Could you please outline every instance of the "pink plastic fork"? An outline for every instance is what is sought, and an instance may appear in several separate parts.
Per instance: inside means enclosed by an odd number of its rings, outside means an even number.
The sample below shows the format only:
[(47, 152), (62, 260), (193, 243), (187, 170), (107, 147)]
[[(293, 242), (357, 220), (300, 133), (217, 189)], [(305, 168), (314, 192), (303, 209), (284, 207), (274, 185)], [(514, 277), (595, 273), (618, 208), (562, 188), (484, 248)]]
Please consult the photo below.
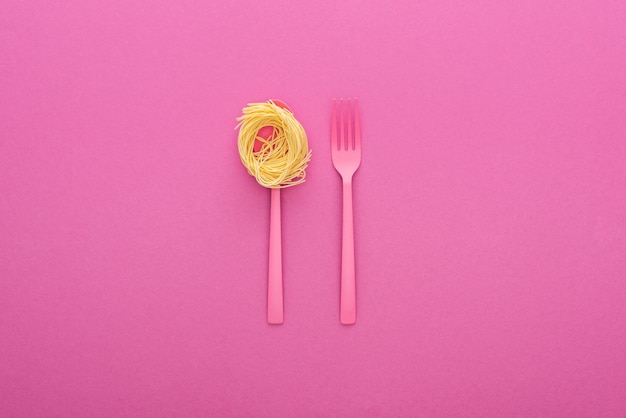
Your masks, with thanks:
[(360, 122), (356, 97), (353, 101), (353, 110), (350, 99), (347, 99), (346, 111), (347, 117), (347, 124), (344, 123), (344, 99), (339, 99), (339, 126), (337, 126), (337, 107), (336, 100), (333, 100), (331, 123), (331, 150), (333, 165), (342, 178), (343, 186), (343, 213), (342, 246), (341, 290), (340, 303), (340, 323), (345, 324), (354, 324), (356, 320), (356, 294), (355, 271), (352, 190), (352, 178), (361, 163), (361, 143)]

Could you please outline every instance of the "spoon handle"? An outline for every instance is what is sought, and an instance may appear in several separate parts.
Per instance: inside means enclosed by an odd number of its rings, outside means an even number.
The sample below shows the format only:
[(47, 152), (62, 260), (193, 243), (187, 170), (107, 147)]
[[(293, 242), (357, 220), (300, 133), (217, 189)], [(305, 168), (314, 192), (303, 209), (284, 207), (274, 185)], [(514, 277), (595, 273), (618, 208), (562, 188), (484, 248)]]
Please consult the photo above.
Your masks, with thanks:
[(283, 324), (283, 291), (282, 268), (281, 220), (280, 188), (271, 188), (270, 216), (269, 264), (268, 287), (267, 321), (271, 324)]

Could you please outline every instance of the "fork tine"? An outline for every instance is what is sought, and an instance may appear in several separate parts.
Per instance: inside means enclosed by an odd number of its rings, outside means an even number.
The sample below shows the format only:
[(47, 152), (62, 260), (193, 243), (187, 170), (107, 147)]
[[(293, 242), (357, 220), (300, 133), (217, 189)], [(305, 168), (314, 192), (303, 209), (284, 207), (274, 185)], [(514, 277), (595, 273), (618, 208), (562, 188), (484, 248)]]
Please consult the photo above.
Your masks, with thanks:
[(358, 110), (358, 103), (357, 98), (354, 98), (353, 102), (354, 118), (354, 140), (355, 148), (353, 149), (360, 150), (361, 148), (361, 139), (360, 120)]
[(352, 133), (353, 129), (352, 128), (351, 101), (349, 97), (347, 100), (347, 134), (346, 149), (348, 150), (352, 150), (353, 148), (353, 138)]
[(341, 98), (339, 103), (340, 125), (340, 139), (339, 148), (340, 150), (345, 149), (345, 132), (344, 119), (343, 98)]
[(332, 107), (331, 124), (331, 149), (333, 150), (337, 150), (338, 148), (337, 133), (337, 129), (336, 106), (336, 99), (333, 99)]

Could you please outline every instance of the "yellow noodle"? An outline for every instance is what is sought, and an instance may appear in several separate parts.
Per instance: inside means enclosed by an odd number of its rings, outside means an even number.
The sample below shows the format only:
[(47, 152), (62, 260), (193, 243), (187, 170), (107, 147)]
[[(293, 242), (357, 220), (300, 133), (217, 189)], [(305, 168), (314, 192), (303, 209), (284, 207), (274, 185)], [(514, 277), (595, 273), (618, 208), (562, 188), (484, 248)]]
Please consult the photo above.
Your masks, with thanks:
[[(270, 100), (264, 103), (252, 103), (243, 109), (243, 115), (237, 118), (238, 124), (235, 129), (239, 129), (238, 146), (240, 157), (249, 174), (255, 177), (258, 183), (267, 188), (282, 188), (294, 186), (305, 181), (305, 170), (311, 157), (306, 134), (302, 126), (290, 111), (279, 106)], [(259, 130), (266, 126), (274, 127), (272, 137), (266, 139), (258, 136)], [(260, 141), (263, 145), (259, 151), (254, 152), (255, 141)]]

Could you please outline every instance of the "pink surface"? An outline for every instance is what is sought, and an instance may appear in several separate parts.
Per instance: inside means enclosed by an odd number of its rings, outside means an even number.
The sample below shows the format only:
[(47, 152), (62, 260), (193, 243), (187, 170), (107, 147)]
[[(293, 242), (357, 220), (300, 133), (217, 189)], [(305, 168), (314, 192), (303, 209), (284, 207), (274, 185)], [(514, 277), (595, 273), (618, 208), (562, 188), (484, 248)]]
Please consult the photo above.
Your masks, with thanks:
[[(626, 411), (626, 141), (626, 9), (621, 1), (256, 2), (165, 1), (57, 2), (9, 0), (0, 5), (0, 411), (1, 417), (74, 416), (304, 416), (623, 416)], [(268, 326), (265, 318), (269, 196), (242, 167), (236, 150), (235, 119), (247, 101), (285, 99), (307, 130), (313, 155), (306, 183), (283, 193), (284, 326)], [(354, 328), (339, 325), (341, 183), (331, 164), (329, 144), (330, 98), (359, 96), (363, 134), (363, 161), (354, 182), (358, 320)]]

